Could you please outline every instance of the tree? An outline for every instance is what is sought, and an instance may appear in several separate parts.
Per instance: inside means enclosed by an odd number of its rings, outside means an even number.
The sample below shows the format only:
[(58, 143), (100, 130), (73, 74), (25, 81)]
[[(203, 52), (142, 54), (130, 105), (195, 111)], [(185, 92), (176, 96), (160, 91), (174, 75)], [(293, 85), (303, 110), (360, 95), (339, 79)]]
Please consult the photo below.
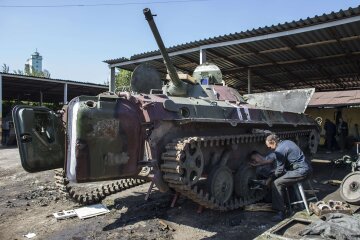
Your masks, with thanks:
[(43, 77), (48, 78), (50, 78), (51, 75), (49, 71), (45, 69), (41, 72), (43, 73)]
[(115, 76), (115, 87), (120, 90), (125, 87), (130, 87), (131, 76), (132, 72), (127, 70), (121, 69), (120, 70)]
[(26, 75), (38, 77), (50, 78), (50, 73), (49, 71), (45, 69), (42, 71), (37, 71), (33, 68), (31, 72), (27, 74)]
[(19, 70), (14, 70), (14, 72), (15, 74), (31, 76), (38, 77), (50, 78), (50, 73), (49, 71), (45, 69), (42, 71), (37, 71), (33, 68), (32, 67), (31, 72), (29, 68), (30, 67), (25, 67), (25, 71)]
[(5, 73), (9, 73), (9, 66), (4, 63), (2, 66), (2, 72)]
[(25, 75), (24, 71), (17, 69), (19, 70), (14, 70), (13, 73), (16, 74), (21, 75)]

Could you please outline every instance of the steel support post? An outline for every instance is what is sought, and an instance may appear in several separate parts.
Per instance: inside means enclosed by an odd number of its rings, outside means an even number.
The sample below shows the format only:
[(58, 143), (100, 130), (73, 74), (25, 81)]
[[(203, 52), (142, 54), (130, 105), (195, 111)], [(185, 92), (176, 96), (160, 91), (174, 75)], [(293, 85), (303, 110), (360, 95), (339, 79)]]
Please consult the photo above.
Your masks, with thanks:
[(111, 67), (110, 70), (110, 77), (109, 88), (109, 92), (114, 92), (115, 90), (115, 67)]
[(40, 91), (40, 106), (44, 105), (43, 104), (43, 93), (44, 92)]
[(251, 70), (249, 67), (248, 72), (248, 94), (251, 94)]
[(3, 125), (2, 118), (2, 108), (3, 104), (2, 93), (3, 84), (2, 86), (2, 76), (0, 73), (0, 145), (2, 145), (2, 139), (3, 141), (2, 136), (3, 136), (2, 129), (3, 128), (2, 123)]
[(64, 85), (64, 96), (63, 103), (66, 104), (68, 103), (68, 85), (66, 82)]
[(206, 56), (206, 49), (204, 49), (200, 48), (200, 61), (199, 59), (200, 64), (202, 64), (206, 62), (207, 61)]

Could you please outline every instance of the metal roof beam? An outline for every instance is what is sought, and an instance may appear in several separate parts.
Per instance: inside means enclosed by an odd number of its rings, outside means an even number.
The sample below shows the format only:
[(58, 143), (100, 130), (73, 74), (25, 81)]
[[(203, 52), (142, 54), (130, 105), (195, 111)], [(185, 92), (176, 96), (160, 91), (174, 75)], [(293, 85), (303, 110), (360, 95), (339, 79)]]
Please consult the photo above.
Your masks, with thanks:
[(20, 79), (27, 79), (39, 81), (43, 82), (60, 83), (62, 84), (67, 83), (70, 85), (87, 86), (93, 88), (97, 88), (108, 89), (108, 86), (102, 86), (97, 84), (74, 82), (66, 80), (60, 80), (40, 78), (30, 76), (22, 75), (9, 74), (5, 73), (1, 73), (2, 76), (5, 77)]
[(175, 57), (183, 59), (183, 60), (187, 61), (192, 64), (196, 64), (196, 66), (200, 64), (195, 60), (191, 59), (191, 58), (184, 55), (176, 55)]
[[(358, 35), (353, 36), (340, 38), (338, 40), (334, 39), (322, 41), (314, 42), (310, 43), (300, 44), (295, 45), (295, 48), (307, 48), (311, 47), (324, 45), (329, 44), (337, 43), (339, 41), (342, 43), (349, 41), (360, 40), (360, 36)], [(258, 51), (259, 54), (263, 54), (279, 52), (287, 51), (291, 50), (291, 48), (287, 46), (286, 47), (282, 47), (269, 49), (260, 51)], [(246, 56), (253, 55), (255, 54), (251, 52), (246, 52), (248, 53), (240, 53), (227, 56), (230, 58)]]
[[(247, 67), (249, 66), (237, 60), (236, 61), (229, 58), (225, 55), (221, 53), (217, 52), (213, 49), (207, 49), (208, 52), (214, 55), (224, 59), (225, 60), (236, 66), (240, 66), (245, 68), (249, 68)], [(278, 86), (285, 89), (285, 88), (283, 85), (279, 84), (275, 81), (270, 78), (264, 76), (256, 71), (252, 70), (253, 75), (257, 75), (260, 78)]]
[(266, 60), (267, 61), (271, 62), (274, 65), (278, 67), (283, 71), (287, 73), (291, 78), (295, 78), (293, 79), (298, 81), (301, 82), (302, 82), (310, 86), (310, 87), (314, 87), (314, 86), (308, 83), (302, 78), (296, 74), (290, 71), (284, 66), (279, 65), (275, 60), (270, 57), (266, 55), (261, 54), (255, 49), (247, 44), (243, 44), (242, 47), (249, 51), (253, 53), (257, 56)]
[[(175, 65), (174, 66), (176, 69), (186, 73), (189, 73), (190, 71), (184, 68), (179, 67)], [(163, 62), (159, 60), (154, 60), (157, 62), (164, 64)], [(166, 74), (167, 74), (167, 69), (166, 72), (161, 71)]]
[[(357, 82), (358, 80), (360, 85), (360, 80), (359, 82), (360, 77), (357, 72), (353, 72), (351, 73), (344, 73), (336, 75), (336, 77), (341, 78), (342, 78), (356, 79)], [(313, 81), (320, 81), (322, 80), (326, 82), (326, 81), (330, 81), (328, 79), (324, 79), (319, 77), (310, 77), (312, 78), (308, 78), (308, 80)]]
[[(169, 53), (169, 56), (173, 56), (193, 52), (200, 51), (200, 48), (205, 49), (222, 47), (250, 42), (258, 41), (276, 38), (307, 32), (314, 31), (326, 28), (337, 26), (354, 22), (360, 21), (360, 16), (355, 16), (333, 21), (327, 22), (300, 28), (293, 29), (286, 31), (277, 32), (263, 35), (240, 39), (223, 42), (218, 43), (208, 44), (196, 47), (178, 51), (172, 52)], [(129, 64), (149, 61), (162, 58), (162, 57), (159, 53), (158, 55), (126, 61), (119, 63), (109, 64), (109, 67), (116, 67)]]
[(225, 80), (224, 80), (227, 86), (231, 87), (238, 90), (239, 91), (244, 91), (240, 89), (241, 85), (241, 80), (237, 79), (233, 77)]
[[(242, 85), (241, 83), (245, 82), (245, 84), (242, 84), (246, 87), (245, 88), (247, 87), (247, 80), (241, 81), (241, 80), (237, 78), (233, 78), (235, 79), (235, 83), (234, 88), (237, 89)], [(268, 87), (263, 86), (263, 85), (259, 87), (259, 85), (257, 85), (255, 89), (255, 87), (252, 87), (252, 91), (257, 90), (262, 91), (260, 90), (265, 91), (272, 91), (274, 90)], [(248, 93), (247, 90), (241, 90), (246, 94)]]
[(312, 61), (311, 57), (308, 56), (303, 50), (296, 48), (294, 42), (289, 39), (290, 38), (285, 37), (278, 39), (281, 41), (285, 44), (290, 47), (292, 51), (296, 53), (301, 57), (305, 59), (307, 61), (315, 65), (319, 72), (323, 74), (327, 77), (331, 76), (330, 75), (326, 70), (322, 68), (322, 66), (316, 64)]
[[(312, 63), (318, 63), (316, 64), (324, 63), (322, 64), (331, 63), (335, 60), (341, 59), (352, 60), (358, 60), (360, 57), (360, 52), (352, 52), (350, 56), (348, 56), (345, 54), (339, 54), (320, 57), (311, 58)], [(287, 61), (277, 62), (277, 64), (286, 66), (289, 65), (304, 64), (308, 64), (308, 61), (305, 59), (299, 59), (297, 60), (293, 60)], [(254, 69), (259, 69), (270, 68), (274, 66), (274, 64), (272, 63), (267, 63), (263, 64), (250, 65), (247, 67)], [(230, 74), (235, 72), (244, 71), (247, 69), (244, 67), (239, 67), (237, 68), (228, 69), (221, 71), (225, 74)]]
[[(224, 80), (228, 86), (232, 86), (234, 88), (239, 90), (239, 87), (244, 86), (246, 87), (247, 83), (247, 80), (242, 80), (233, 76), (229, 76), (228, 79), (224, 79)], [(256, 89), (267, 91), (271, 90), (270, 88), (262, 86), (261, 87), (257, 86)], [(244, 93), (248, 93), (247, 92), (246, 90), (240, 90), (243, 91)]]
[(195, 60), (191, 59), (191, 58), (184, 55), (177, 55), (176, 57), (182, 58), (183, 59), (191, 63), (196, 63), (198, 66), (199, 63)]
[[(294, 43), (287, 37), (283, 37), (278, 39), (288, 46), (296, 53), (313, 65), (319, 72), (327, 78), (331, 80), (332, 79), (334, 83), (341, 86), (342, 84), (337, 83), (337, 78), (336, 80), (333, 76), (333, 73), (330, 73), (320, 65), (315, 63), (305, 52), (301, 49), (296, 48)], [(341, 87), (346, 87), (344, 86), (343, 86)]]
[(239, 61), (231, 59), (227, 56), (223, 54), (218, 52), (214, 49), (207, 49), (207, 52), (219, 58), (221, 58), (228, 62), (237, 67), (240, 65), (242, 67), (247, 67), (247, 65)]
[(341, 38), (336, 29), (337, 28), (328, 28), (327, 31), (336, 41), (339, 46), (342, 50), (344, 52), (345, 52), (348, 56), (351, 55), (351, 51), (349, 51), (349, 50), (341, 40)]
[[(119, 63), (109, 64), (109, 68), (114, 67), (119, 67), (131, 64), (141, 63), (159, 59), (162, 59), (162, 55), (158, 55), (142, 58), (126, 61)], [(196, 48), (187, 49), (168, 53), (169, 57), (176, 56), (188, 53), (199, 51), (200, 47), (194, 47)]]
[[(343, 89), (343, 87), (339, 87), (339, 85), (335, 83), (331, 80), (317, 77), (313, 78), (310, 78), (306, 80), (313, 83), (315, 83), (317, 86), (317, 90), (322, 91), (322, 90), (331, 88), (333, 87), (323, 87), (325, 86), (334, 85), (338, 88), (336, 89)], [(337, 75), (336, 77), (342, 78), (346, 78), (348, 80), (344, 80), (343, 79), (342, 84), (348, 88), (348, 84), (351, 83), (356, 83), (357, 86), (360, 86), (360, 81), (359, 81), (355, 79), (350, 75), (350, 76), (350, 78), (348, 74), (344, 75)]]

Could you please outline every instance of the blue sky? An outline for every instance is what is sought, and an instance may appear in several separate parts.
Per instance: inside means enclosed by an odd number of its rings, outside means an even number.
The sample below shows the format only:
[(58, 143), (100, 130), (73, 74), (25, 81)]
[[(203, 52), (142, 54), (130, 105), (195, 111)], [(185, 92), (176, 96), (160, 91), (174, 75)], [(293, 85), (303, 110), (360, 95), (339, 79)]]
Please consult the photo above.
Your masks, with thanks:
[(150, 3), (163, 1), (170, 2), (174, 0), (30, 0), (0, 0), (0, 5), (52, 5), (75, 4), (118, 3), (141, 3), (132, 5), (87, 7), (51, 8), (0, 8), (0, 66), (4, 63), (10, 66), (10, 70), (23, 69), (26, 60), (37, 47), (43, 58), (43, 68), (49, 70), (52, 78), (56, 78), (95, 83), (102, 83), (107, 80), (109, 71), (107, 65), (101, 61), (121, 57), (129, 57), (134, 54), (155, 50), (157, 46), (145, 19), (142, 13), (143, 8), (150, 7), (153, 13), (158, 15), (155, 19), (166, 46), (171, 46), (187, 42), (246, 30), (323, 14), (360, 5), (360, 1), (332, 0), (305, 0), (299, 1), (271, 0), (238, 0), (212, 0), (206, 1), (162, 3)]

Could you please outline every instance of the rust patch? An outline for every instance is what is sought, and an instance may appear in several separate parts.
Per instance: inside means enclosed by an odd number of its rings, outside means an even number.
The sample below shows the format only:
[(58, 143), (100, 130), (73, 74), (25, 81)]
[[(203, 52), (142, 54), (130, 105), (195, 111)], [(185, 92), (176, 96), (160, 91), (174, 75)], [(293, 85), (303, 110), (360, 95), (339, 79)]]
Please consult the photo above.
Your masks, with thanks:
[(100, 137), (117, 138), (117, 137), (119, 130), (119, 120), (115, 119), (103, 119), (105, 120), (101, 120), (96, 123), (91, 134), (90, 135), (94, 137)]

